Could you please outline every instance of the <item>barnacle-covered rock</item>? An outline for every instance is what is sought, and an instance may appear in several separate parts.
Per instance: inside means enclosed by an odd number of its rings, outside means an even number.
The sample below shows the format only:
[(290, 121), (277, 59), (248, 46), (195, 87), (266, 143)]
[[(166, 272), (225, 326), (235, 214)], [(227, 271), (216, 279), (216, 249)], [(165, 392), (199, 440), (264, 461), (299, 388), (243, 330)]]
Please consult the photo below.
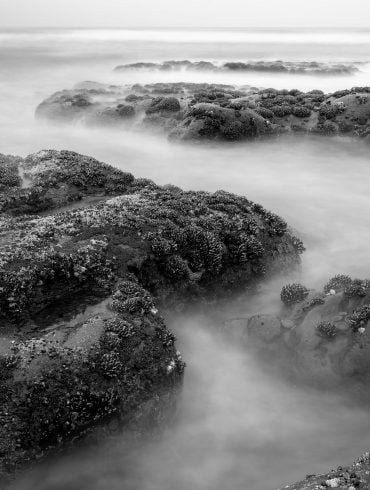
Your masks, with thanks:
[(284, 118), (283, 117), (291, 114), (292, 113), (292, 109), (290, 105), (286, 104), (281, 104), (283, 105), (275, 105), (271, 107), (271, 111), (275, 114), (274, 115), (280, 118)]
[(345, 290), (346, 288), (352, 284), (352, 280), (349, 276), (342, 274), (338, 274), (329, 280), (328, 282), (324, 287), (324, 293), (330, 293), (331, 290), (334, 290), (334, 292), (341, 292)]
[(2, 193), (2, 212), (0, 216), (0, 300), (1, 335), (0, 349), (0, 474), (4, 476), (92, 434), (109, 434), (111, 426), (122, 426), (146, 416), (162, 420), (166, 410), (174, 406), (174, 394), (180, 385), (184, 365), (175, 347), (175, 337), (166, 328), (158, 310), (163, 304), (167, 307), (195, 299), (214, 300), (239, 288), (250, 287), (266, 274), (297, 266), (299, 262), (297, 239), (291, 235), (284, 220), (245, 198), (223, 191), (213, 193), (185, 191), (173, 186), (161, 187), (146, 179), (135, 179), (131, 174), (73, 152), (42, 151), (19, 161), (28, 179), (28, 189), (7, 190)]
[(164, 261), (163, 272), (166, 276), (174, 281), (180, 281), (189, 278), (189, 270), (188, 263), (181, 256), (177, 255), (173, 255)]
[(136, 313), (146, 314), (157, 311), (152, 297), (149, 292), (140, 286), (137, 282), (127, 281), (119, 282), (117, 293), (113, 296), (114, 300), (111, 306), (113, 310), (121, 313), (138, 314)]
[(370, 318), (370, 305), (363, 305), (352, 312), (348, 319), (348, 324), (351, 329), (356, 332), (364, 333), (365, 329), (368, 325)]
[(367, 489), (370, 485), (370, 451), (365, 453), (350, 466), (340, 466), (336, 469), (332, 469), (325, 474), (312, 475), (308, 475), (305, 479), (290, 485), (284, 486), (284, 490), (322, 490), (330, 488), (335, 488), (342, 490)]
[(368, 280), (355, 279), (348, 283), (345, 288), (344, 292), (347, 297), (365, 297), (370, 291), (370, 281)]
[(309, 290), (304, 286), (298, 283), (293, 283), (284, 286), (281, 291), (280, 297), (282, 301), (285, 305), (290, 306), (303, 301), (309, 294)]
[(240, 110), (227, 107), (221, 107), (213, 103), (202, 103), (194, 105), (185, 115), (184, 120), (178, 125), (177, 125), (170, 135), (171, 138), (186, 140), (193, 139), (217, 139), (233, 141), (257, 137), (270, 131), (271, 129), (265, 119), (259, 114), (250, 109), (244, 109)]
[(91, 124), (95, 124), (118, 125), (126, 122), (134, 117), (136, 113), (135, 108), (133, 105), (119, 103), (115, 106), (111, 107), (107, 107), (96, 113), (95, 117), (90, 120)]
[(180, 281), (186, 290), (197, 276), (197, 282), (204, 292), (222, 283), (224, 292), (228, 291), (226, 285), (230, 280), (230, 289), (237, 276), (236, 285), (240, 287), (257, 278), (262, 270), (297, 263), (299, 255), (294, 239), (286, 229), (286, 223), (268, 211), (242, 198), (226, 193), (198, 193), (167, 189), (145, 187), (133, 194), (130, 187), (127, 194), (111, 199), (106, 199), (95, 205), (35, 219), (4, 217), (2, 234), (4, 247), (0, 262), (3, 272), (1, 277), (0, 302), (3, 316), (17, 320), (26, 319), (65, 295), (64, 284), (69, 283), (69, 292), (79, 293), (86, 288), (107, 290), (115, 276), (133, 272), (139, 276), (144, 286), (153, 291), (165, 290), (185, 294), (184, 290), (170, 286), (177, 270), (176, 282)]
[[(173, 83), (156, 83), (144, 85), (135, 84), (131, 86), (114, 86), (87, 82), (78, 85), (72, 90), (58, 92), (41, 103), (36, 110), (36, 116), (50, 119), (78, 121), (88, 124), (122, 124), (134, 128), (141, 124), (166, 134), (172, 139), (187, 140), (219, 140), (236, 141), (252, 139), (264, 135), (283, 134), (287, 132), (313, 133), (327, 135), (344, 134), (368, 139), (370, 135), (370, 87), (355, 87), (351, 89), (325, 94), (320, 90), (312, 90), (305, 93), (298, 90), (277, 90), (272, 88), (262, 89), (215, 84)], [(231, 63), (217, 69), (248, 69), (249, 64)], [(319, 70), (319, 64), (314, 66), (308, 65), (302, 72)], [(184, 68), (194, 67), (191, 62), (184, 61)], [(252, 64), (257, 69), (261, 69), (261, 64)], [(179, 66), (170, 61), (170, 66)], [(282, 62), (277, 62), (280, 68)]]
[(43, 150), (28, 156), (25, 160), (18, 159), (17, 165), (21, 168), (26, 179), (27, 187), (0, 194), (0, 211), (16, 215), (37, 213), (68, 204), (74, 201), (79, 201), (88, 196), (94, 199), (104, 198), (104, 196), (117, 195), (130, 189), (135, 190), (136, 183), (132, 174), (128, 172), (124, 172), (97, 160), (71, 151)]
[(19, 165), (22, 159), (18, 157), (12, 157), (14, 156), (0, 154), (0, 192), (8, 190), (15, 187), (20, 187), (21, 183), (21, 178), (19, 174)]
[(292, 112), (294, 116), (301, 118), (306, 118), (310, 116), (311, 115), (311, 111), (308, 107), (300, 105), (295, 105), (292, 111)]
[(181, 107), (179, 101), (176, 97), (158, 97), (153, 100), (150, 105), (146, 111), (147, 114), (159, 113), (168, 112), (176, 112), (180, 111)]
[(151, 71), (187, 70), (204, 71), (225, 71), (264, 72), (318, 74), (325, 74), (336, 75), (356, 73), (359, 69), (356, 63), (345, 63), (309, 62), (298, 61), (296, 62), (276, 60), (277, 61), (260, 61), (238, 62), (240, 61), (227, 62), (220, 65), (207, 61), (169, 60), (160, 63), (146, 62), (139, 62), (116, 66), (114, 71), (120, 72), (149, 70)]
[(248, 346), (253, 346), (267, 358), (269, 364), (276, 362), (285, 373), (297, 382), (311, 384), (315, 386), (349, 391), (354, 397), (369, 400), (369, 394), (367, 388), (370, 378), (370, 288), (361, 289), (361, 293), (347, 294), (347, 288), (369, 283), (367, 281), (353, 280), (346, 275), (340, 274), (330, 279), (322, 291), (309, 290), (299, 284), (286, 285), (282, 291), (282, 298), (289, 308), (283, 307), (275, 314), (260, 314), (245, 320), (245, 333), (241, 339), (248, 339)]
[(152, 427), (159, 423), (165, 414), (169, 416), (174, 407), (184, 368), (184, 364), (175, 348), (173, 334), (167, 330), (161, 317), (143, 309), (115, 314), (101, 308), (99, 313), (81, 322), (73, 321), (48, 329), (47, 333), (40, 332), (16, 337), (1, 349), (0, 404), (1, 437), (0, 448), (0, 483), (9, 475), (45, 457), (50, 452), (89, 437), (90, 442), (111, 435), (120, 428), (144, 430), (149, 418)]
[(335, 325), (329, 322), (323, 321), (316, 326), (317, 333), (321, 336), (327, 338), (334, 338), (337, 333), (337, 329)]
[(96, 106), (93, 101), (93, 96), (95, 93), (90, 94), (89, 91), (77, 89), (78, 90), (65, 90), (57, 92), (53, 94), (42, 102), (36, 109), (36, 116), (44, 118), (50, 118), (61, 121), (67, 121), (93, 112), (93, 110)]

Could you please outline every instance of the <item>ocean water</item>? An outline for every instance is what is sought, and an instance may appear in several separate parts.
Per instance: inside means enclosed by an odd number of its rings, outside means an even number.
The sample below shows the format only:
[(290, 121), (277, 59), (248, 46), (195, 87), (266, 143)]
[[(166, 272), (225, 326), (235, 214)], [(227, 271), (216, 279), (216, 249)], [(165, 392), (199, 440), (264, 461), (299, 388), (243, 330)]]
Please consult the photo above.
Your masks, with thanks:
[[(187, 189), (226, 190), (244, 195), (283, 216), (302, 238), (307, 248), (302, 260), (302, 269), (294, 276), (309, 287), (320, 287), (334, 274), (345, 273), (355, 277), (370, 277), (370, 241), (369, 194), (370, 168), (368, 144), (344, 138), (306, 137), (227, 145), (182, 145), (170, 143), (163, 137), (144, 132), (64, 126), (36, 121), (33, 115), (37, 104), (52, 93), (85, 80), (119, 84), (174, 81), (206, 82), (306, 90), (319, 89), (330, 91), (370, 84), (370, 30), (271, 30), (266, 29), (102, 30), (52, 30), (0, 31), (0, 152), (24, 156), (44, 148), (67, 149), (84, 153), (161, 184), (171, 183)], [(22, 489), (161, 490), (199, 489), (268, 490), (352, 460), (368, 449), (369, 431), (366, 407), (357, 407), (331, 393), (309, 391), (266, 373), (249, 352), (214, 335), (214, 316), (193, 314), (185, 317), (170, 315), (168, 321), (179, 337), (179, 344), (188, 365), (177, 421), (161, 438), (124, 452), (103, 450), (53, 462), (17, 486)], [(112, 72), (118, 64), (170, 60), (204, 60), (213, 62), (274, 60), (360, 63), (360, 71), (350, 75), (312, 75), (251, 72), (152, 72), (148, 71)], [(278, 278), (257, 302), (259, 309), (271, 311), (276, 307), (281, 286), (287, 279)], [(245, 303), (244, 314), (256, 313), (256, 305)], [(233, 302), (221, 314), (233, 316)]]

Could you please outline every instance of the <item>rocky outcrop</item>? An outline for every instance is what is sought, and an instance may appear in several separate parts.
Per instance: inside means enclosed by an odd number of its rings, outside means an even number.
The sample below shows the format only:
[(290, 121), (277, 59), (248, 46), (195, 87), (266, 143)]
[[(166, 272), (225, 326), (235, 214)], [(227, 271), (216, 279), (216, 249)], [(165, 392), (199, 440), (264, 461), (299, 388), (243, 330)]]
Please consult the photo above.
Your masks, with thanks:
[(0, 347), (0, 416), (1, 422), (0, 475), (4, 477), (45, 456), (83, 439), (99, 438), (129, 424), (137, 425), (162, 421), (167, 411), (173, 410), (176, 392), (181, 384), (184, 365), (175, 347), (173, 334), (167, 329), (156, 308), (184, 303), (195, 299), (209, 301), (243, 287), (249, 287), (265, 275), (297, 265), (303, 244), (290, 233), (285, 222), (279, 217), (246, 199), (226, 192), (185, 192), (174, 186), (160, 187), (146, 179), (140, 179), (91, 158), (67, 151), (43, 151), (12, 163), (25, 179), (24, 186), (2, 192), (0, 243), (0, 314), (1, 318)]
[(326, 490), (330, 488), (336, 488), (339, 490), (345, 490), (368, 489), (370, 486), (370, 452), (366, 452), (350, 466), (340, 467), (325, 474), (317, 475), (309, 475), (302, 481), (283, 487), (286, 490)]
[(267, 121), (260, 115), (256, 112), (248, 108), (236, 111), (232, 108), (228, 107), (221, 107), (213, 103), (198, 103), (191, 107), (185, 115), (183, 121), (174, 128), (170, 134), (171, 138), (185, 140), (212, 139), (219, 139), (231, 141), (247, 139), (251, 139), (273, 132), (273, 130)]
[[(1, 335), (0, 420), (0, 481), (38, 460), (67, 446), (71, 446), (88, 437), (90, 442), (115, 433), (123, 427), (142, 432), (148, 423), (152, 428), (173, 411), (184, 367), (180, 354), (174, 347), (175, 337), (166, 328), (154, 305), (153, 298), (134, 281), (127, 280), (118, 284), (117, 290), (106, 303), (106, 308), (99, 304), (99, 309), (87, 308), (86, 318), (68, 321), (55, 318), (57, 310), (69, 304), (55, 305), (50, 326), (46, 314), (21, 327), (31, 332), (16, 333), (8, 329)], [(80, 302), (85, 300), (80, 296)]]
[(139, 70), (144, 71), (171, 71), (180, 70), (203, 71), (227, 71), (262, 72), (297, 74), (328, 75), (341, 75), (354, 73), (358, 71), (360, 63), (334, 63), (318, 62), (314, 61), (310, 62), (293, 62), (277, 60), (275, 61), (255, 61), (243, 62), (237, 61), (218, 64), (207, 61), (200, 61), (192, 62), (188, 60), (171, 60), (160, 63), (146, 62), (142, 62), (120, 65), (114, 69), (118, 72), (134, 71)]
[(6, 155), (0, 154), (0, 192), (9, 190), (13, 188), (20, 188), (22, 180), (19, 174), (19, 164), (22, 158)]
[[(282, 299), (285, 305), (279, 314), (262, 314), (238, 321), (239, 328), (238, 335), (247, 344), (256, 349), (261, 354), (281, 367), (286, 374), (301, 382), (341, 390), (350, 390), (353, 394), (362, 398), (368, 398), (368, 393), (363, 388), (369, 384), (370, 375), (370, 282), (366, 280), (353, 280), (347, 276), (339, 275), (331, 279), (322, 292), (309, 290), (298, 284), (286, 285), (282, 291)], [(235, 330), (235, 321), (225, 323), (225, 329)]]
[(24, 184), (21, 189), (10, 189), (0, 195), (0, 212), (10, 215), (35, 214), (76, 202), (87, 205), (97, 200), (101, 200), (108, 196), (117, 195), (128, 190), (135, 179), (131, 173), (121, 171), (92, 158), (70, 152), (42, 151), (34, 155), (30, 155), (25, 159), (18, 159), (15, 165), (17, 174), (21, 172), (24, 179)]
[(293, 133), (354, 136), (370, 139), (370, 87), (358, 87), (329, 94), (316, 90), (305, 93), (298, 90), (257, 89), (249, 87), (238, 88), (233, 86), (177, 83), (124, 86), (111, 86), (89, 82), (78, 85), (75, 89), (58, 92), (41, 103), (36, 110), (37, 117), (63, 121), (81, 121), (86, 124), (115, 125), (133, 129), (145, 127), (162, 132), (177, 140), (226, 140), (237, 141), (265, 136)]

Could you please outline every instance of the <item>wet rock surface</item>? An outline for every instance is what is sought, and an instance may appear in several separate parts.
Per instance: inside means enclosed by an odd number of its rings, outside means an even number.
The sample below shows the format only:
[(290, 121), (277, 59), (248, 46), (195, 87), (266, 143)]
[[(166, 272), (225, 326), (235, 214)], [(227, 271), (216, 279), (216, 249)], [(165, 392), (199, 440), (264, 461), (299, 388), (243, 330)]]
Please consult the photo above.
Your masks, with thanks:
[[(286, 301), (286, 291), (291, 290), (290, 301), (283, 306), (279, 314), (261, 314), (245, 319), (243, 337), (247, 344), (259, 351), (266, 359), (279, 365), (294, 380), (320, 387), (338, 389), (353, 390), (353, 394), (368, 399), (368, 392), (363, 388), (368, 385), (370, 377), (370, 283), (366, 280), (353, 279), (339, 274), (328, 283), (322, 292), (311, 290), (297, 284), (285, 286), (282, 291), (282, 300)], [(224, 324), (224, 330), (232, 327), (234, 319)], [(306, 295), (301, 294), (305, 289)]]
[(38, 106), (36, 112), (37, 117), (66, 122), (80, 121), (88, 125), (113, 125), (132, 129), (146, 127), (165, 134), (175, 140), (206, 140), (239, 141), (286, 133), (310, 133), (326, 135), (347, 135), (368, 139), (370, 134), (370, 87), (357, 87), (328, 94), (316, 89), (305, 93), (295, 89), (291, 90), (259, 89), (251, 87), (236, 87), (229, 85), (199, 84), (193, 83), (158, 83), (143, 85), (137, 84), (130, 86), (107, 85), (87, 82), (78, 85), (74, 89), (61, 91), (52, 95)]
[(90, 437), (99, 439), (122, 427), (133, 425), (140, 431), (149, 419), (151, 428), (174, 410), (177, 390), (181, 387), (184, 364), (176, 349), (174, 336), (166, 327), (157, 309), (194, 300), (212, 301), (239, 288), (249, 287), (266, 275), (297, 266), (304, 245), (290, 233), (282, 218), (245, 198), (221, 191), (215, 193), (183, 191), (175, 186), (160, 186), (74, 152), (47, 150), (22, 158), (3, 157), (5, 169), (9, 164), (13, 175), (23, 175), (24, 181), (6, 187), (1, 196), (0, 267), (1, 362), (0, 395), (1, 440), (0, 445), (0, 478), (4, 478), (53, 453)]

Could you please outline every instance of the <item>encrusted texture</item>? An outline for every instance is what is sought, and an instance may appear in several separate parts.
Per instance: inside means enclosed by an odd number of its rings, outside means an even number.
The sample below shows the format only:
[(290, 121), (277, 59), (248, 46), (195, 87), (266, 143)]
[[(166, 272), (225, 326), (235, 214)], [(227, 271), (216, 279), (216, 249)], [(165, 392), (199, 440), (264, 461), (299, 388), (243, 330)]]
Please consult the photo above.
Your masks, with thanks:
[(326, 490), (330, 488), (336, 488), (339, 490), (345, 490), (368, 489), (370, 485), (370, 452), (366, 452), (350, 466), (340, 467), (325, 474), (317, 475), (310, 475), (306, 477), (306, 479), (284, 487), (284, 490)]
[(238, 288), (250, 287), (266, 274), (298, 265), (303, 246), (299, 239), (291, 235), (283, 219), (247, 199), (222, 191), (214, 193), (184, 191), (175, 187), (160, 187), (146, 179), (135, 179), (131, 174), (73, 152), (42, 151), (17, 162), (16, 167), (25, 177), (27, 187), (3, 191), (0, 239), (0, 310), (1, 416), (0, 476), (10, 474), (47, 455), (92, 434), (109, 433), (132, 422), (153, 425), (164, 420), (166, 411), (174, 408), (177, 389), (181, 386), (184, 364), (174, 344), (174, 335), (166, 328), (157, 307), (182, 304), (192, 300), (211, 301)]
[(369, 394), (367, 388), (370, 377), (370, 281), (351, 278), (341, 274), (330, 279), (321, 291), (310, 290), (303, 285), (295, 283), (284, 286), (281, 293), (282, 309), (276, 314), (262, 314), (246, 319), (243, 339), (247, 342), (271, 363), (277, 363), (286, 375), (298, 382), (340, 391), (344, 390), (363, 400), (368, 400)]
[[(210, 140), (237, 141), (282, 134), (289, 132), (307, 133), (327, 135), (348, 135), (368, 139), (370, 134), (370, 87), (357, 87), (328, 94), (316, 89), (306, 93), (295, 89), (290, 90), (260, 89), (227, 85), (181, 83), (157, 83), (145, 85), (115, 86), (88, 82), (77, 85), (74, 89), (57, 92), (41, 103), (35, 113), (39, 117), (63, 121), (80, 120), (87, 124), (99, 125), (104, 124), (120, 125), (132, 129), (143, 126), (166, 134), (173, 140)], [(227, 69), (243, 69), (240, 65)]]

